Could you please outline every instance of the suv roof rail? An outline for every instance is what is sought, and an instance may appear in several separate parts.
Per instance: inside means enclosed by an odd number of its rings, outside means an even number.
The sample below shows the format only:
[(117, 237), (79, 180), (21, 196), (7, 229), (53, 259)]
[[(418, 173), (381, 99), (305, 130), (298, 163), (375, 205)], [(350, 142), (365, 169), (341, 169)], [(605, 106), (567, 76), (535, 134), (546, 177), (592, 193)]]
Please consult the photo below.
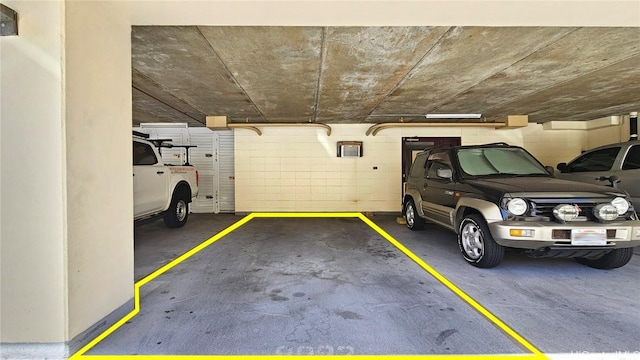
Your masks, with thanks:
[(492, 142), (494, 143), (489, 143), (481, 145), (482, 146), (501, 145), (502, 146), (511, 146), (508, 143), (504, 142)]

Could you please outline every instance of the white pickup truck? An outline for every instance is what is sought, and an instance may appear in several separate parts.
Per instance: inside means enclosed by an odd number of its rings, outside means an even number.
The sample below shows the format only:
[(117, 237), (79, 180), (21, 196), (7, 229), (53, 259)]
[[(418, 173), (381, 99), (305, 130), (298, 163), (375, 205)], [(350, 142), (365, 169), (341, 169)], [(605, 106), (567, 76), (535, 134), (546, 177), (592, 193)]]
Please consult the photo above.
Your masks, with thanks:
[(188, 164), (188, 156), (186, 165), (177, 166), (164, 164), (158, 149), (161, 146), (173, 147), (169, 145), (165, 145), (162, 141), (148, 139), (148, 135), (134, 131), (133, 142), (133, 178), (134, 200), (134, 221), (138, 222), (156, 217), (162, 216), (166, 225), (171, 228), (183, 227), (187, 220), (189, 211), (188, 204), (194, 200), (198, 193), (198, 174), (196, 169)]

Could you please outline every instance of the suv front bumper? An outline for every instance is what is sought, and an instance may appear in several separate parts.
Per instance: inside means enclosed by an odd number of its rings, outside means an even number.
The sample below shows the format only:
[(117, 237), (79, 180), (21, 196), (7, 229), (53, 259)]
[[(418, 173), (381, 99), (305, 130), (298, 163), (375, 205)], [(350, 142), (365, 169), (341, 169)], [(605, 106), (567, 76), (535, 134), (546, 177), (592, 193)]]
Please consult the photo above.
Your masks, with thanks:
[[(577, 222), (562, 224), (554, 222), (501, 221), (488, 224), (491, 234), (496, 242), (502, 246), (523, 249), (537, 249), (547, 247), (555, 248), (572, 249), (584, 248), (601, 249), (626, 248), (640, 246), (640, 221), (635, 220), (607, 223)], [(607, 245), (588, 246), (582, 245), (572, 245), (571, 233), (574, 229), (578, 230), (599, 229), (607, 229)], [(533, 230), (532, 236), (512, 236), (512, 230)]]

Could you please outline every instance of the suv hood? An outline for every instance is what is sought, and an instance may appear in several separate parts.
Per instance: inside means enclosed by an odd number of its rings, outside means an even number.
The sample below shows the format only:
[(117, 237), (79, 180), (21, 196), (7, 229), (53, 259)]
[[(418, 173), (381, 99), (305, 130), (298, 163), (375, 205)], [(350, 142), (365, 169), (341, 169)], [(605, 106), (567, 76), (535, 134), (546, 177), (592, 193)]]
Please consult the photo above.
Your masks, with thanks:
[(582, 193), (598, 194), (606, 196), (626, 196), (625, 192), (621, 190), (602, 185), (598, 185), (548, 177), (492, 177), (480, 179), (464, 180), (465, 183), (475, 188), (486, 190), (493, 192), (512, 193), (519, 193), (523, 196), (532, 195), (535, 193), (544, 193), (548, 195), (551, 193), (560, 193), (557, 195), (568, 195)]

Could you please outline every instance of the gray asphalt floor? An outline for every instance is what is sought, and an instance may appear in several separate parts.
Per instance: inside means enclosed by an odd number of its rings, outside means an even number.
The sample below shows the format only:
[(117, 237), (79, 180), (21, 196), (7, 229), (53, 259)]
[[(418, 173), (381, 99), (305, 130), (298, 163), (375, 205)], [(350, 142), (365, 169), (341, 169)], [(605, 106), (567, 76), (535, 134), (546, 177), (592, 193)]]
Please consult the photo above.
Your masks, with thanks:
[[(174, 355), (222, 354), (525, 354), (530, 352), (358, 218), (255, 218), (142, 287), (140, 313), (93, 348), (86, 354), (160, 354)], [(587, 268), (570, 259), (531, 259), (516, 253), (507, 253), (504, 263), (493, 269), (479, 269), (466, 264), (459, 253), (453, 233), (429, 223), (424, 231), (414, 232), (396, 223), (396, 216), (375, 216), (370, 219), (541, 351), (548, 353), (591, 353), (614, 352), (640, 355), (640, 292), (638, 279), (640, 256), (636, 255), (628, 265), (619, 269), (606, 271)], [(188, 224), (183, 229), (168, 229), (159, 221), (137, 227), (135, 233), (135, 276), (137, 281), (242, 218), (234, 215), (191, 214)]]

